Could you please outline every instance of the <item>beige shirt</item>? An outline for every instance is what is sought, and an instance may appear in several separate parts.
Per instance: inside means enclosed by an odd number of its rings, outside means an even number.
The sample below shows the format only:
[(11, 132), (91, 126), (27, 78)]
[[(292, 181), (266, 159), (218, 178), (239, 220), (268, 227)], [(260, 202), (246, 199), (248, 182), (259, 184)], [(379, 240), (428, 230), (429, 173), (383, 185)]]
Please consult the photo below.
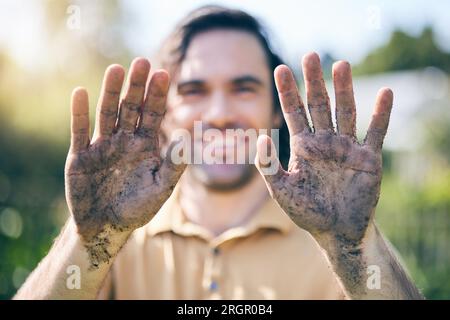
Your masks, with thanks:
[[(186, 220), (178, 201), (178, 193), (175, 192), (152, 221), (145, 226), (135, 231), (115, 260), (112, 270), (112, 277), (108, 277), (105, 288), (115, 299), (343, 299), (344, 295), (321, 250), (309, 233), (297, 227), (271, 198), (266, 201), (252, 219), (242, 226), (230, 229), (215, 238), (203, 228)], [(214, 214), (213, 207), (210, 214)]]

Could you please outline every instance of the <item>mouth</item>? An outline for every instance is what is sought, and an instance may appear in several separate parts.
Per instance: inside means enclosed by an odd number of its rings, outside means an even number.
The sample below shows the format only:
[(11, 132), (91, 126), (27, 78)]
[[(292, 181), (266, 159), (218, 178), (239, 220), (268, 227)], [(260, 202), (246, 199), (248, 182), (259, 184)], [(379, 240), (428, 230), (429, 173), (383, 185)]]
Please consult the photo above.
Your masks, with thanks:
[[(204, 134), (201, 138), (194, 140), (195, 148), (209, 155), (219, 163), (231, 163), (235, 164), (238, 160), (236, 159), (245, 158), (246, 151), (246, 147), (249, 141), (247, 136), (231, 134), (226, 134), (222, 130), (221, 134)], [(239, 157), (239, 153), (243, 153), (243, 157)]]

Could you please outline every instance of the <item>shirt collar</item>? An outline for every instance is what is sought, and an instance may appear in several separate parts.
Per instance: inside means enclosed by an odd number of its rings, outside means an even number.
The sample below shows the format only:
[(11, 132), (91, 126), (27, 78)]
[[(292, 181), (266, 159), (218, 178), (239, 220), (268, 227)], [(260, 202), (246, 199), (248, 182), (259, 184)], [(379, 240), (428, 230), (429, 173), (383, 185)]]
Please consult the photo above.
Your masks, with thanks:
[(183, 236), (197, 236), (204, 239), (209, 242), (214, 242), (218, 244), (230, 239), (234, 238), (247, 236), (261, 229), (274, 229), (287, 234), (293, 226), (293, 222), (289, 218), (272, 198), (268, 197), (261, 206), (258, 212), (248, 221), (240, 226), (229, 229), (220, 235), (215, 237), (207, 230), (203, 227), (189, 221), (185, 216), (178, 200), (179, 194), (179, 186), (177, 186), (170, 197), (156, 215), (146, 227), (147, 234), (153, 236), (165, 232), (171, 232)]

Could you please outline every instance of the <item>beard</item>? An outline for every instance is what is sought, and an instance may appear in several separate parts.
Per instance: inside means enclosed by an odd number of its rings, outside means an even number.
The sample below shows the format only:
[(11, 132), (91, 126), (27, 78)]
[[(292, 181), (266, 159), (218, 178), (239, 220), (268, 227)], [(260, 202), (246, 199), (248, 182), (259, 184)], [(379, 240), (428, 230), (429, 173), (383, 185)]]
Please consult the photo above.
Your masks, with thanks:
[[(207, 188), (219, 191), (231, 191), (242, 187), (251, 181), (251, 179), (257, 172), (256, 167), (249, 162), (254, 158), (256, 151), (256, 141), (251, 142), (247, 137), (234, 138), (228, 139), (223, 135), (221, 139), (215, 139), (207, 141), (203, 139), (199, 141), (193, 141), (194, 148), (203, 152), (205, 148), (209, 150), (212, 158), (220, 161), (197, 163), (191, 166), (191, 171), (193, 178), (205, 185)], [(239, 129), (243, 130), (248, 129), (245, 125), (231, 124), (225, 129)], [(220, 131), (224, 134), (224, 128), (213, 128)], [(212, 127), (205, 126), (204, 130)], [(196, 145), (200, 142), (202, 142), (201, 146)]]
[(200, 182), (208, 188), (217, 191), (229, 191), (238, 189), (244, 186), (251, 181), (253, 176), (257, 173), (257, 171), (254, 165), (246, 164), (201, 164), (199, 165), (193, 165), (189, 167), (189, 172), (194, 179)]

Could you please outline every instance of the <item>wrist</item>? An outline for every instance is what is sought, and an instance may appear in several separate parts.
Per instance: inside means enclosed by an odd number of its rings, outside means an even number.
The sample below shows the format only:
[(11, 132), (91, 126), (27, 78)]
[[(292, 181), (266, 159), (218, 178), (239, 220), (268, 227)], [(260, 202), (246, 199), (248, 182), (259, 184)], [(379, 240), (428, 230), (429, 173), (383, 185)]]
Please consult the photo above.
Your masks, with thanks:
[(102, 265), (107, 265), (111, 264), (113, 260), (123, 246), (127, 241), (133, 230), (131, 229), (126, 229), (118, 228), (110, 224), (106, 224), (100, 228), (96, 233), (87, 237), (80, 233), (80, 229), (76, 224), (73, 218), (71, 217), (68, 222), (67, 228), (72, 237), (76, 237), (79, 244), (87, 254), (90, 264), (90, 270), (97, 269)]
[(357, 239), (351, 238), (333, 231), (312, 234), (315, 239), (322, 249), (327, 252), (328, 255), (337, 255), (343, 253), (352, 253), (356, 254), (355, 250), (356, 251), (371, 251), (376, 250), (377, 244), (378, 244), (379, 234), (378, 230), (374, 221), (372, 219), (368, 224), (363, 233), (361, 238)]
[(314, 235), (314, 237), (326, 256), (333, 270), (337, 276), (348, 296), (357, 299), (366, 295), (367, 291), (367, 282), (369, 266), (375, 263), (372, 259), (377, 256), (378, 235), (376, 227), (374, 223), (370, 222), (366, 230), (362, 239), (358, 240), (349, 239), (341, 235), (331, 232)]

